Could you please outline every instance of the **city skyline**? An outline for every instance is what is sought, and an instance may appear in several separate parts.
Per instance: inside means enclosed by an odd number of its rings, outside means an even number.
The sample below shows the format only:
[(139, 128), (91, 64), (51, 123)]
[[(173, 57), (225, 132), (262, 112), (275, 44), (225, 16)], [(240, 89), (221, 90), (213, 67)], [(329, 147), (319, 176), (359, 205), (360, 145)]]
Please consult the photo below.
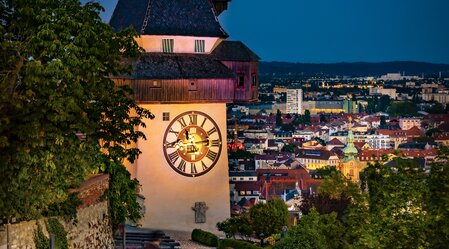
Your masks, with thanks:
[[(316, 63), (356, 62), (415, 61), (449, 64), (449, 33), (443, 31), (449, 30), (449, 15), (444, 14), (449, 7), (449, 1), (441, 0), (424, 1), (420, 0), (400, 0), (396, 1), (380, 0), (367, 0), (362, 2), (355, 0), (343, 0), (339, 1), (329, 0), (306, 1), (300, 0), (286, 0), (281, 3), (264, 0), (259, 1), (249, 0), (244, 1), (234, 0), (230, 2), (229, 9), (222, 14), (219, 19), (226, 32), (230, 34), (230, 40), (241, 40), (254, 50), (265, 61), (307, 62)], [(118, 0), (98, 0), (106, 10), (101, 16), (107, 23)]]

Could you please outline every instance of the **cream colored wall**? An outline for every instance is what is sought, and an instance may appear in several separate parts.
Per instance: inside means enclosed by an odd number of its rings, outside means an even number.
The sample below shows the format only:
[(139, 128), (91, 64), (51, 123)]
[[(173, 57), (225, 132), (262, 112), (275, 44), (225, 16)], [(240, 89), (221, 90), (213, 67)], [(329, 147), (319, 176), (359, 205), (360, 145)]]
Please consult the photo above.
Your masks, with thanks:
[(162, 39), (174, 39), (174, 53), (194, 53), (195, 40), (205, 40), (205, 53), (209, 53), (224, 39), (218, 38), (204, 37), (182, 36), (171, 36), (149, 35), (142, 35), (141, 37), (135, 38), (136, 42), (143, 48), (144, 48), (146, 52), (162, 52)]
[[(136, 175), (142, 186), (142, 193), (145, 197), (145, 216), (141, 222), (145, 228), (186, 231), (190, 232), (195, 228), (216, 232), (216, 223), (230, 217), (230, 200), (226, 138), (226, 106), (222, 103), (215, 104), (192, 104), (140, 105), (150, 110), (155, 116), (154, 120), (145, 120), (147, 127), (142, 129), (148, 140), (139, 140), (137, 146), (142, 152), (137, 162)], [(178, 115), (188, 111), (199, 111), (207, 114), (214, 119), (219, 127), (224, 142), (219, 160), (215, 166), (206, 174), (195, 178), (182, 176), (174, 171), (165, 160), (162, 147), (165, 130), (173, 119)], [(193, 208), (196, 202), (205, 202), (208, 207), (205, 224), (196, 224)], [(170, 112), (170, 121), (162, 121), (162, 112)]]

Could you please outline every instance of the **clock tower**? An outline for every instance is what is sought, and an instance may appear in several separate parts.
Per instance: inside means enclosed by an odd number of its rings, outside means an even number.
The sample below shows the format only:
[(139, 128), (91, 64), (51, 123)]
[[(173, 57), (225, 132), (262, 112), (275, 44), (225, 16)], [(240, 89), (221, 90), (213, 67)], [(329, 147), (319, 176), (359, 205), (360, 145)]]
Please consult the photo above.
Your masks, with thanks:
[(236, 102), (249, 102), (257, 99), (258, 75), (258, 57), (241, 42), (225, 41), (228, 36), (219, 23), (217, 15), (227, 9), (228, 0), (119, 0), (110, 22), (111, 26), (117, 31), (129, 27), (133, 28), (141, 35), (135, 39), (145, 51), (139, 58), (131, 62), (133, 69), (132, 75), (117, 76), (113, 78), (117, 85), (130, 85), (134, 91), (134, 97), (139, 105), (151, 111), (156, 117), (151, 120), (145, 120), (146, 128), (139, 128), (145, 135), (147, 139), (138, 141), (136, 145), (142, 152), (137, 161), (128, 167), (133, 177), (137, 178), (142, 186), (141, 193), (144, 197), (144, 216), (141, 223), (144, 228), (177, 230), (190, 232), (195, 228), (216, 232), (216, 223), (230, 217), (230, 192), (229, 188), (226, 125), (226, 104)]

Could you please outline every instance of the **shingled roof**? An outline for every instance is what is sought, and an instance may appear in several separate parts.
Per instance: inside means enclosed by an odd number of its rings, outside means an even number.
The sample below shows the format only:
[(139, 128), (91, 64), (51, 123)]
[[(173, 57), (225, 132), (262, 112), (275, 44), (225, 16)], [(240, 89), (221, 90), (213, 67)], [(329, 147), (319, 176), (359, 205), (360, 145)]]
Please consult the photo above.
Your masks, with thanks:
[(110, 21), (110, 24), (114, 30), (118, 31), (131, 26), (141, 35), (175, 35), (205, 37), (220, 37), (224, 38), (228, 37), (227, 33), (223, 30), (214, 12), (213, 6), (209, 0), (119, 0)]
[(243, 43), (239, 41), (222, 41), (218, 47), (214, 49), (212, 53), (218, 60), (225, 61), (259, 61), (260, 57), (258, 56), (250, 49)]
[(138, 60), (133, 63), (133, 73), (130, 78), (137, 79), (222, 79), (235, 78), (235, 74), (228, 68), (220, 62), (215, 60), (210, 55), (180, 54), (148, 53), (141, 56)]

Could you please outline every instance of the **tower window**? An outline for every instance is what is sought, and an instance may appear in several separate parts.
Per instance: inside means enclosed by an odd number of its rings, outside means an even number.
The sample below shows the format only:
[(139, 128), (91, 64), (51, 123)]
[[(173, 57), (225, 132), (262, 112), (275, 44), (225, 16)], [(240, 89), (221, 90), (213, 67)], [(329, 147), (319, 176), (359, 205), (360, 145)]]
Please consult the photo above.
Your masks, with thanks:
[(195, 53), (204, 53), (205, 51), (205, 40), (195, 40), (195, 47), (194, 49)]
[(245, 79), (245, 75), (243, 74), (238, 74), (238, 86), (239, 88), (243, 88), (244, 87)]
[(174, 49), (174, 39), (162, 39), (162, 52), (167, 53), (173, 53)]
[(190, 91), (197, 91), (198, 89), (197, 81), (196, 80), (192, 80), (189, 82), (188, 89)]
[(256, 74), (252, 74), (252, 86), (255, 87), (257, 86), (257, 75)]
[(163, 112), (162, 117), (163, 121), (170, 121), (170, 113), (168, 112)]

